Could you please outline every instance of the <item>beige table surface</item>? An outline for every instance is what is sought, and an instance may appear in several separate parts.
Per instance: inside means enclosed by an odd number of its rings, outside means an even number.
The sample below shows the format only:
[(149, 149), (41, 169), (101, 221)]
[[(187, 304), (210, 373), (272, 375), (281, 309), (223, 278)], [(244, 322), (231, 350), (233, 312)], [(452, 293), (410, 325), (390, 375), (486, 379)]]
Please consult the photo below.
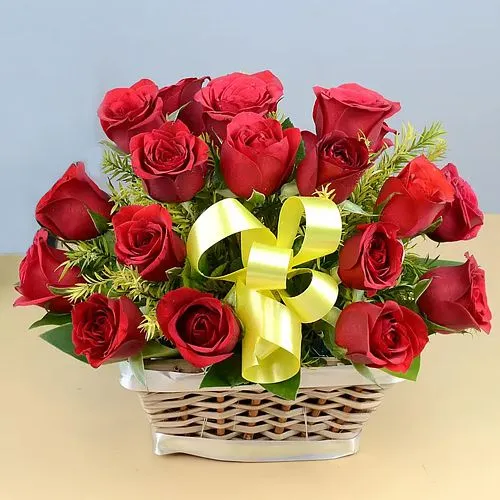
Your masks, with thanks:
[[(476, 335), (434, 336), (423, 357), (419, 382), (399, 384), (387, 393), (384, 403), (370, 421), (363, 435), (360, 452), (353, 457), (321, 462), (255, 464), (223, 463), (185, 456), (156, 457), (152, 454), (149, 430), (137, 397), (118, 386), (117, 366), (107, 366), (96, 371), (58, 352), (27, 330), (28, 325), (40, 316), (39, 308), (11, 308), (15, 295), (10, 285), (17, 280), (18, 257), (0, 257), (0, 380), (2, 389), (0, 419), (0, 500), (25, 499), (151, 499), (313, 499), (451, 499), (500, 499), (500, 329), (494, 328), (490, 336)], [(469, 243), (441, 245), (439, 252), (445, 258), (458, 259), (469, 249), (487, 271), (490, 307), (500, 319), (500, 215), (488, 217), (480, 237)]]

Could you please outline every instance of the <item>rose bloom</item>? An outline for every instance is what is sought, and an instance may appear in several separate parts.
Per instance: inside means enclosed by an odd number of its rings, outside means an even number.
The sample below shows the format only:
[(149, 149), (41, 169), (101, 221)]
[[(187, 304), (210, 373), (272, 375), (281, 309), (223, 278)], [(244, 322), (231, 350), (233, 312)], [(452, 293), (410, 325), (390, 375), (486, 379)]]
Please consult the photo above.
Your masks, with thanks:
[(381, 221), (391, 223), (399, 227), (399, 237), (405, 238), (415, 236), (429, 227), (441, 215), (447, 204), (454, 200), (454, 192), (453, 188), (442, 172), (423, 155), (414, 159), (401, 171), (397, 177), (391, 177), (386, 180), (377, 199), (376, 206), (384, 204), (380, 216)]
[(192, 77), (183, 79), (172, 85), (166, 86), (159, 90), (159, 96), (163, 102), (163, 114), (166, 116), (182, 108), (178, 115), (178, 119), (185, 123), (191, 132), (196, 135), (200, 135), (204, 130), (204, 126), (202, 118), (202, 105), (194, 100), (194, 96), (202, 87), (204, 81), (210, 77), (205, 76), (200, 78)]
[(132, 167), (136, 175), (142, 179), (149, 195), (156, 200), (166, 202), (182, 202), (191, 200), (195, 194), (203, 188), (208, 169), (207, 164), (209, 150), (206, 143), (191, 133), (185, 124), (178, 120), (173, 122), (167, 122), (157, 129), (147, 133), (137, 135), (131, 139), (130, 146)]
[(436, 230), (429, 234), (429, 237), (435, 241), (442, 242), (447, 242), (472, 239), (476, 236), (483, 224), (484, 216), (478, 205), (478, 201), (476, 195), (470, 185), (463, 179), (459, 176), (457, 168), (453, 164), (449, 163), (441, 170), (454, 189), (455, 196), (453, 201), (448, 203), (441, 214), (443, 220)]
[(128, 88), (115, 88), (106, 93), (98, 109), (98, 116), (104, 133), (122, 150), (128, 154), (130, 139), (137, 134), (150, 131), (161, 126), (165, 119), (163, 108), (163, 101), (159, 96), (159, 90), (156, 84), (148, 79), (142, 79)]
[(372, 368), (385, 368), (392, 371), (404, 373), (409, 369), (414, 359), (421, 353), (428, 341), (428, 332), (425, 322), (418, 314), (403, 306), (393, 301), (382, 303), (355, 302), (344, 308), (338, 318), (335, 329), (335, 342), (340, 346), (347, 349), (347, 358), (355, 363), (360, 363)]
[(223, 361), (231, 356), (240, 336), (240, 326), (231, 308), (210, 294), (187, 288), (180, 288), (168, 292), (159, 302), (157, 308), (157, 316), (160, 327), (164, 335), (168, 340), (172, 341), (183, 358), (196, 367), (205, 367)]
[(128, 297), (121, 297), (117, 299), (112, 299), (100, 294), (93, 294), (86, 301), (76, 304), (72, 312), (72, 338), (76, 355), (85, 355), (90, 365), (95, 368), (106, 362), (122, 360), (139, 353), (146, 342), (145, 335), (140, 326), (143, 317), (138, 307)]
[(51, 292), (50, 287), (60, 288), (71, 287), (84, 280), (80, 276), (80, 269), (76, 267), (71, 268), (62, 276), (63, 271), (61, 265), (68, 260), (64, 251), (51, 247), (48, 243), (48, 232), (44, 229), (39, 229), (35, 235), (33, 242), (26, 255), (20, 263), (19, 272), (20, 283), (15, 288), (22, 296), (17, 298), (14, 305), (19, 306), (37, 305), (55, 313), (68, 313), (72, 308), (71, 303), (64, 297), (58, 296)]
[(377, 291), (395, 286), (401, 274), (404, 254), (404, 246), (397, 238), (397, 226), (388, 223), (376, 222), (358, 226), (360, 232), (346, 240), (339, 254), (339, 263), (338, 274), (343, 284), (350, 288), (368, 291), (368, 295), (373, 295)]
[[(419, 308), (433, 323), (458, 332), (468, 329), (482, 330), (489, 334), (491, 327), (491, 320), (492, 316), (487, 301), (485, 282), (485, 273), (478, 265), (475, 258), (466, 254), (467, 261), (463, 264), (458, 266), (446, 266), (433, 268), (423, 275), (421, 279), (431, 279), (430, 284), (418, 301)], [(440, 333), (450, 333), (443, 329)]]
[(195, 100), (200, 103), (203, 109), (203, 119), (207, 130), (215, 139), (219, 138), (223, 140), (226, 136), (226, 128), (229, 122), (238, 114), (242, 112), (252, 112), (263, 116), (270, 112), (276, 111), (278, 102), (283, 96), (283, 87), (279, 79), (271, 71), (263, 71), (253, 74), (248, 74), (237, 72), (213, 79), (208, 85), (200, 90), (195, 96)]
[(220, 168), (225, 181), (230, 190), (240, 197), (249, 198), (254, 190), (265, 195), (270, 195), (278, 190), (291, 174), (296, 154), (301, 140), (300, 131), (294, 127), (283, 130), (279, 121), (269, 118), (264, 118), (258, 114), (246, 112), (238, 115), (227, 127), (227, 137), (221, 148)]
[(167, 281), (166, 271), (171, 268), (183, 266), (186, 254), (185, 245), (181, 238), (173, 230), (171, 217), (168, 210), (159, 205), (152, 205), (145, 207), (132, 205), (121, 208), (117, 214), (113, 216), (112, 222), (115, 232), (116, 239), (115, 250), (117, 260), (125, 265), (137, 267), (141, 276), (146, 280), (155, 281)]
[(313, 117), (316, 127), (317, 135), (321, 137), (333, 131), (341, 131), (352, 137), (358, 137), (361, 133), (371, 142), (371, 151), (377, 151), (383, 147), (386, 132), (396, 132), (389, 128), (385, 121), (401, 109), (400, 103), (391, 101), (374, 91), (353, 83), (348, 83), (329, 89), (317, 86), (313, 88), (316, 98), (313, 111)]
[(55, 235), (66, 240), (86, 240), (98, 236), (99, 232), (96, 227), (89, 212), (94, 212), (109, 220), (112, 206), (109, 200), (109, 195), (100, 189), (88, 176), (85, 171), (85, 167), (82, 161), (71, 165), (63, 175), (39, 201), (36, 207), (36, 219), (40, 225), (46, 228)]
[(297, 170), (297, 185), (301, 196), (311, 196), (316, 190), (320, 190), (322, 186), (328, 185), (328, 189), (335, 190), (333, 200), (338, 203), (348, 198), (366, 169), (369, 167), (369, 153), (365, 142), (356, 138), (348, 137), (345, 133), (337, 131), (331, 132), (320, 138), (308, 131), (303, 131), (302, 136), (304, 141), (306, 153)]

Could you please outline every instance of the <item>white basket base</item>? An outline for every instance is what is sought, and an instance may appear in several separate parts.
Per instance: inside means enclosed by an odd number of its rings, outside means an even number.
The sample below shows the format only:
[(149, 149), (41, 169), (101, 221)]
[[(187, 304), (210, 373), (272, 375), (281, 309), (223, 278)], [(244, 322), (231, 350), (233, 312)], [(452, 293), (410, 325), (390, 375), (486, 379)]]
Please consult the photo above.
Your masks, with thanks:
[(304, 461), (335, 459), (354, 454), (359, 450), (360, 433), (352, 439), (338, 440), (308, 441), (304, 440), (288, 440), (272, 442), (266, 441), (223, 440), (215, 439), (177, 436), (158, 433), (153, 433), (155, 455), (165, 455), (179, 453), (187, 454), (210, 459), (235, 462), (271, 462)]

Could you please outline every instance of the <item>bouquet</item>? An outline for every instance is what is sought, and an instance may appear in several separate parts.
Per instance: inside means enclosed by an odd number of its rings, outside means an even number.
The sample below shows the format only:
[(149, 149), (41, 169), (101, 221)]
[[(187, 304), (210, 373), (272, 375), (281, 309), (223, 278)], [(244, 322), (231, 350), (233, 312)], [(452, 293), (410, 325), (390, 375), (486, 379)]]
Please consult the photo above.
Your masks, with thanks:
[(484, 221), (475, 193), (452, 163), (437, 167), (446, 150), (443, 129), (438, 122), (418, 133), (408, 124), (398, 134), (386, 121), (400, 110), (400, 104), (353, 82), (332, 88), (314, 87), (314, 132), (299, 130), (277, 105), (283, 96), (283, 84), (270, 70), (252, 74), (234, 73), (216, 78), (188, 78), (162, 88), (146, 78), (129, 87), (107, 91), (97, 112), (105, 136), (102, 167), (109, 180), (106, 193), (88, 177), (83, 162), (74, 163), (36, 204), (36, 219), (41, 226), (20, 265), (17, 306), (38, 305), (47, 313), (31, 327), (54, 326), (40, 336), (49, 343), (95, 368), (107, 363), (128, 360), (138, 381), (145, 381), (144, 369), (156, 360), (181, 358), (204, 374), (202, 388), (255, 384), (292, 400), (300, 384), (301, 367), (321, 367), (334, 357), (339, 364), (351, 364), (372, 382), (375, 370), (383, 370), (397, 377), (416, 380), (422, 354), (432, 335), (490, 329), (491, 314), (486, 299), (484, 272), (469, 253), (462, 262), (443, 261), (418, 254), (414, 247), (420, 237), (444, 243), (475, 238)]

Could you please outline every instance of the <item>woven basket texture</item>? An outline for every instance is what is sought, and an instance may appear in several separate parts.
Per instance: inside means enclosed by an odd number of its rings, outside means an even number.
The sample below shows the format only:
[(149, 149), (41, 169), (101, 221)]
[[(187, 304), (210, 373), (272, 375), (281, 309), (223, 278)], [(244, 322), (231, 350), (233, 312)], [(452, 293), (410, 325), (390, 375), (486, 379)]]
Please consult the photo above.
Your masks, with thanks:
[(354, 438), (358, 433), (371, 414), (380, 404), (383, 396), (383, 387), (371, 385), (355, 386), (311, 388), (300, 388), (295, 401), (286, 401), (259, 387), (239, 390), (221, 389), (187, 392), (139, 392), (143, 407), (148, 415), (154, 432), (170, 435), (228, 440), (259, 440), (272, 441), (295, 440), (337, 440)]

